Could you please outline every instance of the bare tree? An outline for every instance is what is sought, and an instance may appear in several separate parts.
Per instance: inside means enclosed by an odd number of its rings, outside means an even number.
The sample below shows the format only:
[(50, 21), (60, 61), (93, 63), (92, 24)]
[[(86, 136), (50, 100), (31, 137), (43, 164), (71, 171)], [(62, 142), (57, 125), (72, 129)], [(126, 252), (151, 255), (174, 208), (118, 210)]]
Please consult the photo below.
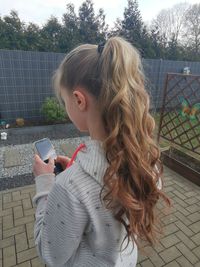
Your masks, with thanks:
[(185, 26), (186, 30), (185, 37), (185, 42), (186, 46), (191, 48), (195, 55), (194, 56), (200, 55), (200, 4), (193, 4), (195, 5), (191, 5), (186, 15), (185, 20)]
[(167, 42), (168, 42), (173, 39), (176, 43), (181, 42), (183, 33), (184, 33), (184, 24), (185, 16), (189, 7), (189, 3), (181, 3), (174, 5), (172, 8), (166, 9), (161, 10), (159, 14), (157, 15), (156, 19), (153, 19), (151, 25), (151, 29), (156, 28), (159, 32), (160, 36), (164, 36)]

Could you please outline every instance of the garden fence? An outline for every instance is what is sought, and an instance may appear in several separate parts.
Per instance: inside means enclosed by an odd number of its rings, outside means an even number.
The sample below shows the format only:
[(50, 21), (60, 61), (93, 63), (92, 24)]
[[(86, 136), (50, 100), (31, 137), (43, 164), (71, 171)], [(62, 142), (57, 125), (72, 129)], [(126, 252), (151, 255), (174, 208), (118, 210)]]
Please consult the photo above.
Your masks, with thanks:
[[(16, 50), (0, 50), (0, 111), (1, 119), (11, 122), (20, 117), (30, 120), (39, 120), (44, 118), (40, 111), (41, 106), (47, 96), (53, 96), (54, 94), (52, 87), (51, 77), (61, 61), (64, 58), (65, 54), (61, 53), (24, 51)], [(194, 62), (174, 61), (158, 59), (143, 59), (142, 62), (147, 80), (146, 84), (146, 88), (150, 95), (151, 99), (151, 109), (154, 111), (160, 110), (162, 105), (162, 100), (165, 77), (168, 72), (174, 72), (181, 73), (184, 67), (189, 67), (192, 74), (200, 74), (200, 62)]]

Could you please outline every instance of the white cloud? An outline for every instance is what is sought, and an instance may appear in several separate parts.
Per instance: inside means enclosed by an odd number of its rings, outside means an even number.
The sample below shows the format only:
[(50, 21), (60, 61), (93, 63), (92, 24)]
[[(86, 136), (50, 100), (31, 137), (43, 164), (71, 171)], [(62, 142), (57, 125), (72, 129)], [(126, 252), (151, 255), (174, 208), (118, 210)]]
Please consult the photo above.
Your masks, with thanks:
[[(44, 24), (51, 15), (57, 16), (61, 22), (62, 15), (65, 11), (67, 3), (73, 2), (75, 6), (76, 13), (78, 13), (78, 9), (81, 5), (84, 0), (73, 0), (69, 1), (63, 0), (33, 0), (29, 1), (25, 0), (0, 0), (0, 7), (1, 5), (0, 14), (1, 16), (8, 15), (11, 9), (17, 10), (20, 18), (26, 22), (34, 22), (40, 25)], [(103, 8), (106, 15), (106, 23), (113, 27), (115, 19), (118, 17), (122, 18), (123, 16), (124, 9), (127, 5), (127, 0), (93, 0), (94, 4), (95, 11), (98, 12), (99, 8)], [(184, 0), (170, 0), (166, 1), (156, 0), (139, 0), (139, 7), (144, 21), (148, 21), (155, 17), (161, 9), (170, 7), (177, 3), (184, 1)], [(192, 4), (193, 3), (200, 3), (200, 0), (185, 0)]]
[[(11, 9), (18, 11), (19, 16), (23, 21), (28, 22), (34, 22), (40, 25), (44, 24), (48, 18), (52, 15), (56, 16), (61, 21), (62, 14), (65, 12), (67, 3), (73, 2), (77, 14), (78, 10), (81, 5), (83, 1), (77, 0), (70, 1), (62, 0), (34, 0), (27, 2), (27, 0), (0, 0), (0, 7), (1, 5), (0, 14), (1, 16), (8, 15)], [(116, 17), (123, 14), (123, 12), (120, 12), (124, 5), (125, 5), (125, 1), (121, 0), (94, 0), (94, 6), (96, 14), (99, 8), (103, 8), (106, 15), (106, 22), (111, 25), (113, 21), (115, 21)]]

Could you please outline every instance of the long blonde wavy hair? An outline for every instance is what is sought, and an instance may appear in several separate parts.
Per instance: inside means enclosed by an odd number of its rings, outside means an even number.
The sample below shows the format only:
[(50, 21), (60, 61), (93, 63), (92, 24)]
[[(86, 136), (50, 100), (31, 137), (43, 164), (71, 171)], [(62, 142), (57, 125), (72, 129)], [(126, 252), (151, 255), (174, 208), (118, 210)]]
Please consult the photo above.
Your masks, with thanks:
[[(59, 92), (61, 86), (72, 92), (77, 86), (81, 86), (87, 90), (97, 100), (98, 108), (101, 113), (107, 136), (103, 143), (103, 146), (109, 165), (103, 178), (104, 185), (100, 193), (101, 202), (103, 198), (106, 208), (112, 210), (115, 218), (124, 225), (127, 234), (123, 241), (128, 237), (128, 244), (131, 238), (138, 246), (140, 245), (136, 237), (146, 241), (153, 245), (158, 241), (157, 233), (162, 233), (161, 220), (155, 215), (156, 205), (157, 201), (161, 198), (170, 206), (171, 202), (167, 196), (157, 185), (159, 178), (163, 186), (163, 167), (160, 157), (160, 152), (159, 147), (154, 139), (154, 134), (155, 122), (149, 111), (150, 99), (149, 95), (145, 89), (145, 76), (143, 71), (141, 59), (138, 50), (122, 37), (111, 37), (106, 42), (102, 51), (98, 51), (98, 46), (90, 44), (79, 45), (67, 54), (56, 71), (53, 77), (54, 86), (56, 94), (59, 100), (61, 99)], [(102, 198), (102, 192), (106, 193)]]

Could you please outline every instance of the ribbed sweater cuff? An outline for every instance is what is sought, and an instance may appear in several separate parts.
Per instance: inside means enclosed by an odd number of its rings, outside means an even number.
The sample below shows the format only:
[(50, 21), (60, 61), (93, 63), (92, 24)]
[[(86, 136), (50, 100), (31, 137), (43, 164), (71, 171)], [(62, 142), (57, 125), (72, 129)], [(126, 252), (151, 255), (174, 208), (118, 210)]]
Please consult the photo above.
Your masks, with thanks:
[(35, 178), (36, 190), (36, 194), (32, 199), (33, 204), (36, 205), (37, 205), (37, 201), (40, 197), (48, 195), (55, 181), (55, 174), (53, 173), (46, 173), (48, 174), (43, 174), (36, 177)]

